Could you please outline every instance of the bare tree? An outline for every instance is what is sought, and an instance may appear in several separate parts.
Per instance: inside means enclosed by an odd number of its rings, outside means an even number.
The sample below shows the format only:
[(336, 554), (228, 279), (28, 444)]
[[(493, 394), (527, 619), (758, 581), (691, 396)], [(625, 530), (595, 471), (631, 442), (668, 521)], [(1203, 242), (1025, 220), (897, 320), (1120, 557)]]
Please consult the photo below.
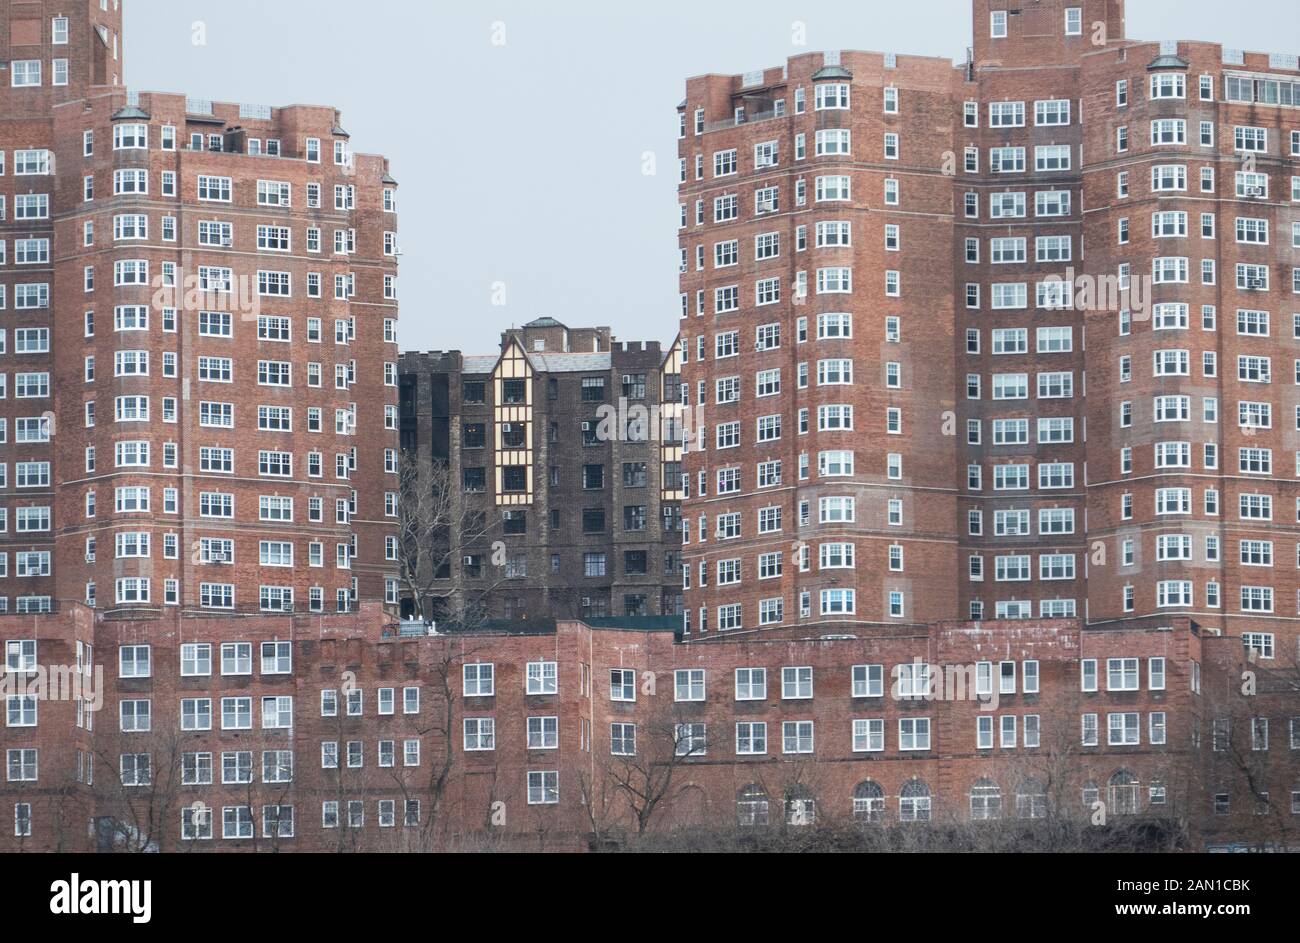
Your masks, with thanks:
[[(457, 624), (478, 620), (495, 581), (486, 578), (500, 569), (491, 547), (492, 537), (500, 531), (499, 520), (465, 499), (461, 482), (456, 480), (449, 461), (423, 462), (410, 453), (403, 456), (399, 470), (398, 559), (399, 578), (415, 618), (430, 624), (440, 615)], [(462, 558), (468, 550), (484, 551), (487, 565), (480, 564), (485, 579), (469, 581)]]
[[(251, 851), (276, 854), (286, 847), (285, 839), (297, 834), (301, 823), (296, 819), (301, 810), (294, 809), (290, 802), (293, 795), (294, 759), (291, 741), (264, 741), (261, 752), (254, 751), (252, 757), (252, 774), (245, 784), (244, 797), (253, 825)], [(287, 808), (291, 810), (287, 831), (280, 811)], [(268, 817), (268, 809), (276, 809), (276, 816), (273, 820)]]
[[(348, 742), (360, 742), (358, 722), (348, 720), (348, 707), (349, 689), (345, 686), (335, 700), (332, 721), (333, 748), (333, 766), (324, 766), (329, 795), (335, 806), (336, 817), (332, 850), (337, 853), (356, 852), (361, 837), (351, 825), (349, 806), (351, 802), (364, 801), (364, 767), (353, 767), (349, 761)], [(349, 734), (353, 734), (356, 740), (348, 741)], [(324, 753), (322, 748), (322, 763), (324, 763)]]
[(681, 712), (657, 707), (646, 722), (638, 726), (634, 753), (611, 755), (605, 769), (616, 795), (622, 798), (638, 837), (643, 836), (664, 808), (675, 798), (680, 774), (695, 758), (705, 754), (706, 748), (704, 725), (695, 723)]
[(1289, 793), (1294, 781), (1294, 764), (1290, 762), (1285, 740), (1292, 717), (1300, 715), (1300, 663), (1295, 658), (1268, 666), (1261, 665), (1257, 653), (1251, 651), (1236, 672), (1228, 671), (1213, 687), (1207, 686), (1205, 701), (1210, 720), (1207, 780), (1203, 786), (1206, 814), (1213, 814), (1212, 825), (1260, 850), (1288, 847), (1295, 835)]
[[(393, 768), (392, 777), (401, 793), (404, 807), (408, 800), (417, 799), (421, 801), (420, 820), (408, 837), (401, 839), (407, 850), (428, 852), (443, 849), (451, 839), (450, 830), (451, 819), (446, 810), (450, 788), (457, 779), (453, 774), (456, 765), (457, 747), (461, 738), (457, 676), (463, 665), (477, 657), (478, 648), (466, 644), (466, 635), (443, 636), (440, 649), (428, 666), (432, 684), (429, 724), (414, 731), (422, 741), (431, 744), (428, 779), (421, 784), (412, 770)], [(483, 813), (484, 826), (490, 826), (491, 805)]]
[(183, 744), (177, 732), (166, 730), (139, 735), (131, 734), (112, 743), (124, 752), (113, 754), (108, 746), (97, 753), (105, 773), (96, 779), (94, 787), (100, 832), (99, 840), (113, 851), (137, 853), (169, 850), (174, 838), (174, 829), (180, 825)]

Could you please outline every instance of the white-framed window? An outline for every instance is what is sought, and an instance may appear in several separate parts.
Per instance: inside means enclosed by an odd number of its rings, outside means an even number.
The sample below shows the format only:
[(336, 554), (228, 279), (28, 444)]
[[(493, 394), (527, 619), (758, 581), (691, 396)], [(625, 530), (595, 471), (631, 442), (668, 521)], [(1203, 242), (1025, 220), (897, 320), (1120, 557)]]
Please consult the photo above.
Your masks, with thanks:
[(898, 749), (903, 752), (924, 751), (931, 749), (931, 718), (899, 718), (899, 744)]

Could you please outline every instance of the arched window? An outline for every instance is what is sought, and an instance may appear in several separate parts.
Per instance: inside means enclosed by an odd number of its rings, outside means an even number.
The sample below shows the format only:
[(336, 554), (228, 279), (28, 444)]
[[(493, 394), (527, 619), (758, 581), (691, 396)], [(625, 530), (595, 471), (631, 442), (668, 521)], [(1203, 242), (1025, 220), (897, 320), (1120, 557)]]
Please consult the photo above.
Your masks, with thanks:
[(1139, 781), (1133, 773), (1122, 768), (1111, 776), (1109, 782), (1109, 811), (1113, 814), (1136, 814), (1139, 809)]
[(853, 795), (853, 814), (855, 822), (864, 823), (877, 823), (883, 820), (885, 798), (883, 790), (880, 785), (872, 781), (868, 780), (860, 783), (855, 787)]
[(1040, 782), (1035, 779), (1029, 778), (1023, 780), (1018, 784), (1016, 794), (1016, 813), (1019, 818), (1034, 819), (1045, 818), (1047, 809), (1047, 801), (1044, 789)]
[(972, 787), (970, 793), (970, 816), (972, 821), (992, 820), (1000, 818), (1001, 814), (1002, 800), (1000, 788), (996, 782), (990, 779), (985, 778), (977, 781)]
[(751, 784), (742, 788), (737, 795), (737, 810), (739, 825), (744, 826), (766, 826), (769, 822), (769, 806), (768, 797), (764, 789), (756, 784)]
[(906, 822), (929, 821), (931, 814), (931, 795), (928, 786), (922, 781), (915, 779), (904, 785), (900, 793), (900, 821)]
[(786, 791), (786, 824), (799, 826), (815, 824), (816, 810), (816, 804), (812, 792), (808, 787), (801, 785), (796, 785)]

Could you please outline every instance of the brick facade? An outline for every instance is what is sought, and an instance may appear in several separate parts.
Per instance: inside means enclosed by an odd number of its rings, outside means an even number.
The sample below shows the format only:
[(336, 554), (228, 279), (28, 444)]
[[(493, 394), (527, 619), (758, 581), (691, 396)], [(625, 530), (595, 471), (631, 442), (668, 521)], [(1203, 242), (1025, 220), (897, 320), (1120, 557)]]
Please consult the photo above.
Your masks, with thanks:
[[(1299, 578), (1290, 563), (1295, 501), (1290, 302), (1300, 290), (1291, 208), (1300, 192), (1296, 57), (1242, 52), (1202, 42), (1152, 43), (1125, 38), (1123, 0), (1055, 0), (1026, 6), (977, 0), (971, 62), (851, 51), (797, 55), (777, 69), (688, 79), (680, 114), (683, 385), (695, 418), (685, 462), (691, 492), (684, 503), (687, 627), (694, 635), (734, 629), (912, 627), (942, 620), (1079, 618), (1093, 624), (1188, 616), (1210, 633), (1248, 634), (1268, 659), (1296, 656)], [(1155, 167), (1170, 167), (1171, 188), (1153, 190)], [(1070, 276), (1069, 308), (1051, 301)]]
[[(1291, 845), (1300, 803), (1300, 720), (1292, 674), (1246, 665), (1237, 639), (1205, 635), (1187, 619), (1090, 631), (1075, 621), (937, 624), (925, 630), (811, 638), (776, 632), (690, 642), (674, 631), (625, 620), (432, 636), (369, 605), (356, 614), (182, 618), (165, 626), (107, 620), (80, 606), (50, 615), (0, 620), (7, 653), (6, 694), (36, 694), (36, 703), (9, 702), (3, 738), (7, 771), (0, 793), (31, 834), (0, 830), (0, 848), (44, 851), (156, 846), (165, 851), (419, 850), (495, 847), (577, 849), (593, 841), (690, 831), (726, 834), (763, 825), (843, 826), (1053, 820), (1060, 824), (1162, 823), (1181, 835), (1180, 848), (1231, 843)], [(31, 685), (77, 664), (103, 668), (80, 692), (99, 712)], [(912, 684), (920, 664), (934, 682)], [(294, 824), (276, 835), (275, 814)], [(182, 826), (196, 820), (202, 828), (192, 839)], [(1240, 693), (1248, 677), (1258, 693)]]
[(8, 391), (0, 400), (3, 481), (0, 485), (0, 599), (8, 611), (55, 609), (75, 601), (132, 616), (168, 611), (346, 610), (364, 600), (396, 600), (392, 505), (397, 480), (396, 187), (384, 158), (356, 153), (335, 109), (222, 104), (157, 93), (128, 93), (122, 82), (121, 4), (84, 2), (76, 14), (54, 3), (0, 3), (11, 69), (0, 95), (8, 170), (0, 179), (0, 239), (9, 250), (0, 279), (9, 325), (0, 360)]

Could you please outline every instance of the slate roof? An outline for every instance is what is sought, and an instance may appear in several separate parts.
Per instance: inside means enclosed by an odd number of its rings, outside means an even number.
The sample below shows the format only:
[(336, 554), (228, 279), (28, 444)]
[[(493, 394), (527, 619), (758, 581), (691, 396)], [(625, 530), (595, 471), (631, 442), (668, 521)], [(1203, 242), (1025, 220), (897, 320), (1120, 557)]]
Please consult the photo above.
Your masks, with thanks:
[(1173, 68), (1187, 69), (1189, 66), (1188, 62), (1175, 55), (1161, 55), (1151, 62), (1147, 67), (1148, 71), (1152, 71), (1160, 69)]

